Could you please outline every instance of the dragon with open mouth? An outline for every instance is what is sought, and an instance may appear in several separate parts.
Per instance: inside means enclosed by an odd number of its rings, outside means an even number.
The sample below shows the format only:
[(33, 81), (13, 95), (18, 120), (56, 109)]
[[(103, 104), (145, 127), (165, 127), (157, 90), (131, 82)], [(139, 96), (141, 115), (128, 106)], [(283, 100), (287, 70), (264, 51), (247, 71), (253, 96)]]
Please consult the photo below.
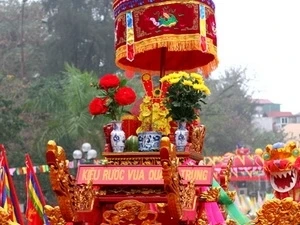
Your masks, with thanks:
[(276, 198), (283, 199), (287, 197), (292, 197), (296, 201), (300, 201), (300, 192), (297, 191), (300, 177), (300, 150), (294, 141), (291, 141), (285, 144), (280, 142), (272, 145), (267, 145), (263, 154), (264, 162), (264, 170), (270, 181), (271, 185), (274, 190), (274, 194)]

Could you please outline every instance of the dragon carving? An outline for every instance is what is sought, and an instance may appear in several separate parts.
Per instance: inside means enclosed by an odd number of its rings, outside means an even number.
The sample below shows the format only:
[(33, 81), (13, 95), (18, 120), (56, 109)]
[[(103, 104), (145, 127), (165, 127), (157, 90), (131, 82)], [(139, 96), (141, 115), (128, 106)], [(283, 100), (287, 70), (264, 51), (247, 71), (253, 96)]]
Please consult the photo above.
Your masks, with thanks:
[(281, 199), (275, 198), (265, 202), (261, 209), (257, 212), (257, 216), (254, 220), (252, 224), (259, 225), (264, 225), (269, 224), (276, 225), (289, 224), (293, 225), (300, 224), (300, 203), (295, 201), (294, 202), (292, 197), (286, 197), (288, 198)]
[(164, 188), (167, 193), (168, 205), (168, 206), (170, 213), (174, 219), (178, 221), (181, 219), (182, 215), (182, 191), (184, 190), (184, 186), (182, 183), (182, 179), (180, 175), (179, 174), (176, 160), (176, 156), (172, 150), (166, 146), (161, 148), (160, 151), (161, 162), (162, 168), (162, 174), (164, 182)]
[(61, 221), (72, 222), (79, 222), (78, 212), (83, 211), (88, 211), (92, 209), (94, 201), (95, 193), (93, 189), (92, 180), (87, 184), (77, 185), (74, 177), (69, 173), (68, 162), (66, 158), (65, 152), (63, 148), (59, 146), (52, 140), (50, 140), (47, 145), (46, 159), (50, 169), (50, 180), (52, 188), (56, 195), (58, 202), (58, 207), (45, 206), (45, 212), (49, 218), (51, 225), (59, 225), (64, 223)]
[(297, 191), (297, 186), (300, 176), (299, 177), (300, 163), (300, 149), (297, 147), (296, 142), (292, 141), (285, 144), (283, 143), (276, 143), (272, 145), (267, 145), (263, 154), (264, 162), (264, 172), (268, 177), (270, 181), (271, 185), (274, 190), (274, 194), (278, 199), (282, 199), (288, 197), (292, 197), (296, 201), (300, 201), (299, 194)]
[[(19, 225), (19, 223), (15, 222), (14, 223), (11, 219), (11, 216), (10, 211), (6, 211), (4, 208), (0, 207), (0, 225)], [(9, 210), (11, 210), (10, 208)]]
[(61, 213), (66, 221), (77, 221), (77, 217), (74, 205), (71, 201), (73, 197), (73, 192), (68, 190), (73, 190), (75, 186), (75, 178), (69, 174), (67, 161), (65, 153), (62, 147), (58, 146), (55, 142), (50, 140), (47, 145), (46, 159), (50, 169), (50, 180), (53, 190), (56, 194)]
[(108, 210), (103, 213), (104, 222), (100, 224), (103, 225), (125, 224), (145, 225), (162, 225), (156, 221), (157, 217), (157, 212), (152, 211), (147, 209), (146, 204), (143, 203), (136, 200), (123, 200), (123, 201), (116, 203), (114, 207), (114, 210)]

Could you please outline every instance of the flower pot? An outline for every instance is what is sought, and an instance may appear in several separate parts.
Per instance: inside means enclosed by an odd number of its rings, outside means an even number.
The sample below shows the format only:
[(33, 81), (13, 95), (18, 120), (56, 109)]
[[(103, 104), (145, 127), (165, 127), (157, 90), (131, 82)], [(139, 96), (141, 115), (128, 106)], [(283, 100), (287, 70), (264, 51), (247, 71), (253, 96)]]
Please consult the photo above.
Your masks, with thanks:
[(154, 151), (158, 151), (160, 147), (160, 142), (162, 135), (160, 132), (150, 131), (146, 131), (148, 132), (142, 132), (138, 134), (138, 147), (139, 151), (144, 152)]
[(178, 121), (178, 128), (175, 132), (175, 141), (176, 149), (178, 152), (182, 152), (184, 151), (186, 146), (188, 142), (188, 135), (189, 133), (187, 129), (186, 128), (186, 122), (184, 122), (180, 121), (179, 123)]
[(114, 121), (113, 123), (112, 121), (113, 127), (113, 129), (110, 135), (111, 146), (113, 151), (114, 152), (121, 153), (119, 152), (124, 152), (125, 146), (125, 133), (122, 129), (122, 122), (120, 121)]

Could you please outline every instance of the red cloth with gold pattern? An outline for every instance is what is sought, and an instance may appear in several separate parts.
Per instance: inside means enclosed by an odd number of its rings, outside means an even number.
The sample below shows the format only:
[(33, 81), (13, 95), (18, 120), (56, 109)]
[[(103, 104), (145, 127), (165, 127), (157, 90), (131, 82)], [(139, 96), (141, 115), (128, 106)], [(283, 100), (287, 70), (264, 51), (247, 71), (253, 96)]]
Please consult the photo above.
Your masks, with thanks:
[(191, 1), (181, 0), (177, 1), (155, 0), (114, 0), (116, 51), (116, 63), (121, 69), (153, 73), (160, 71), (161, 67), (161, 63), (162, 49), (165, 49), (165, 57), (164, 66), (166, 72), (181, 71), (195, 71), (200, 68), (206, 76), (218, 66), (216, 27), (214, 12), (214, 3), (210, 0), (201, 0)]

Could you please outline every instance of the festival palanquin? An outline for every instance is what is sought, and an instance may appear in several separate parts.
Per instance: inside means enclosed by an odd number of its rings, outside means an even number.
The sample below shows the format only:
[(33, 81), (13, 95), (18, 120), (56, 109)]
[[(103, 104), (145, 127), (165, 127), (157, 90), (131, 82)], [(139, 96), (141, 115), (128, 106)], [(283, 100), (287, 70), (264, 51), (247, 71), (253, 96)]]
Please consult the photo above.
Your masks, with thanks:
[[(111, 74), (101, 77), (98, 84), (92, 85), (101, 90), (102, 95), (92, 100), (89, 106), (90, 113), (94, 116), (109, 115), (113, 120), (103, 128), (106, 143), (101, 159), (94, 163), (79, 164), (76, 178), (70, 173), (64, 148), (51, 139), (47, 144), (46, 154), (51, 186), (57, 197), (58, 206), (46, 205), (36, 185), (37, 180), (33, 175), (27, 179), (33, 201), (31, 207), (36, 215), (45, 213), (44, 224), (59, 225), (69, 224), (112, 225), (152, 225), (156, 224), (169, 225), (184, 224), (188, 225), (259, 224), (300, 224), (299, 185), (298, 172), (300, 167), (299, 150), (294, 142), (272, 144), (252, 155), (244, 148), (237, 149), (236, 153), (227, 153), (220, 162), (208, 157), (203, 157), (205, 126), (199, 121), (200, 103), (211, 93), (205, 84), (205, 80), (218, 65), (215, 13), (215, 6), (212, 0), (177, 1), (159, 0), (114, 0), (116, 65), (121, 69), (142, 73), (141, 82), (145, 92), (143, 99), (138, 100), (132, 88), (125, 86), (117, 75)], [(276, 198), (265, 201), (252, 220), (236, 203), (236, 192), (230, 190), (230, 183), (243, 180), (242, 176), (246, 180), (269, 179)], [(18, 212), (3, 203), (0, 208), (0, 225), (5, 224), (22, 223), (14, 219)], [(133, 104), (138, 114), (124, 114), (123, 107)], [(264, 172), (266, 176), (260, 176)]]

